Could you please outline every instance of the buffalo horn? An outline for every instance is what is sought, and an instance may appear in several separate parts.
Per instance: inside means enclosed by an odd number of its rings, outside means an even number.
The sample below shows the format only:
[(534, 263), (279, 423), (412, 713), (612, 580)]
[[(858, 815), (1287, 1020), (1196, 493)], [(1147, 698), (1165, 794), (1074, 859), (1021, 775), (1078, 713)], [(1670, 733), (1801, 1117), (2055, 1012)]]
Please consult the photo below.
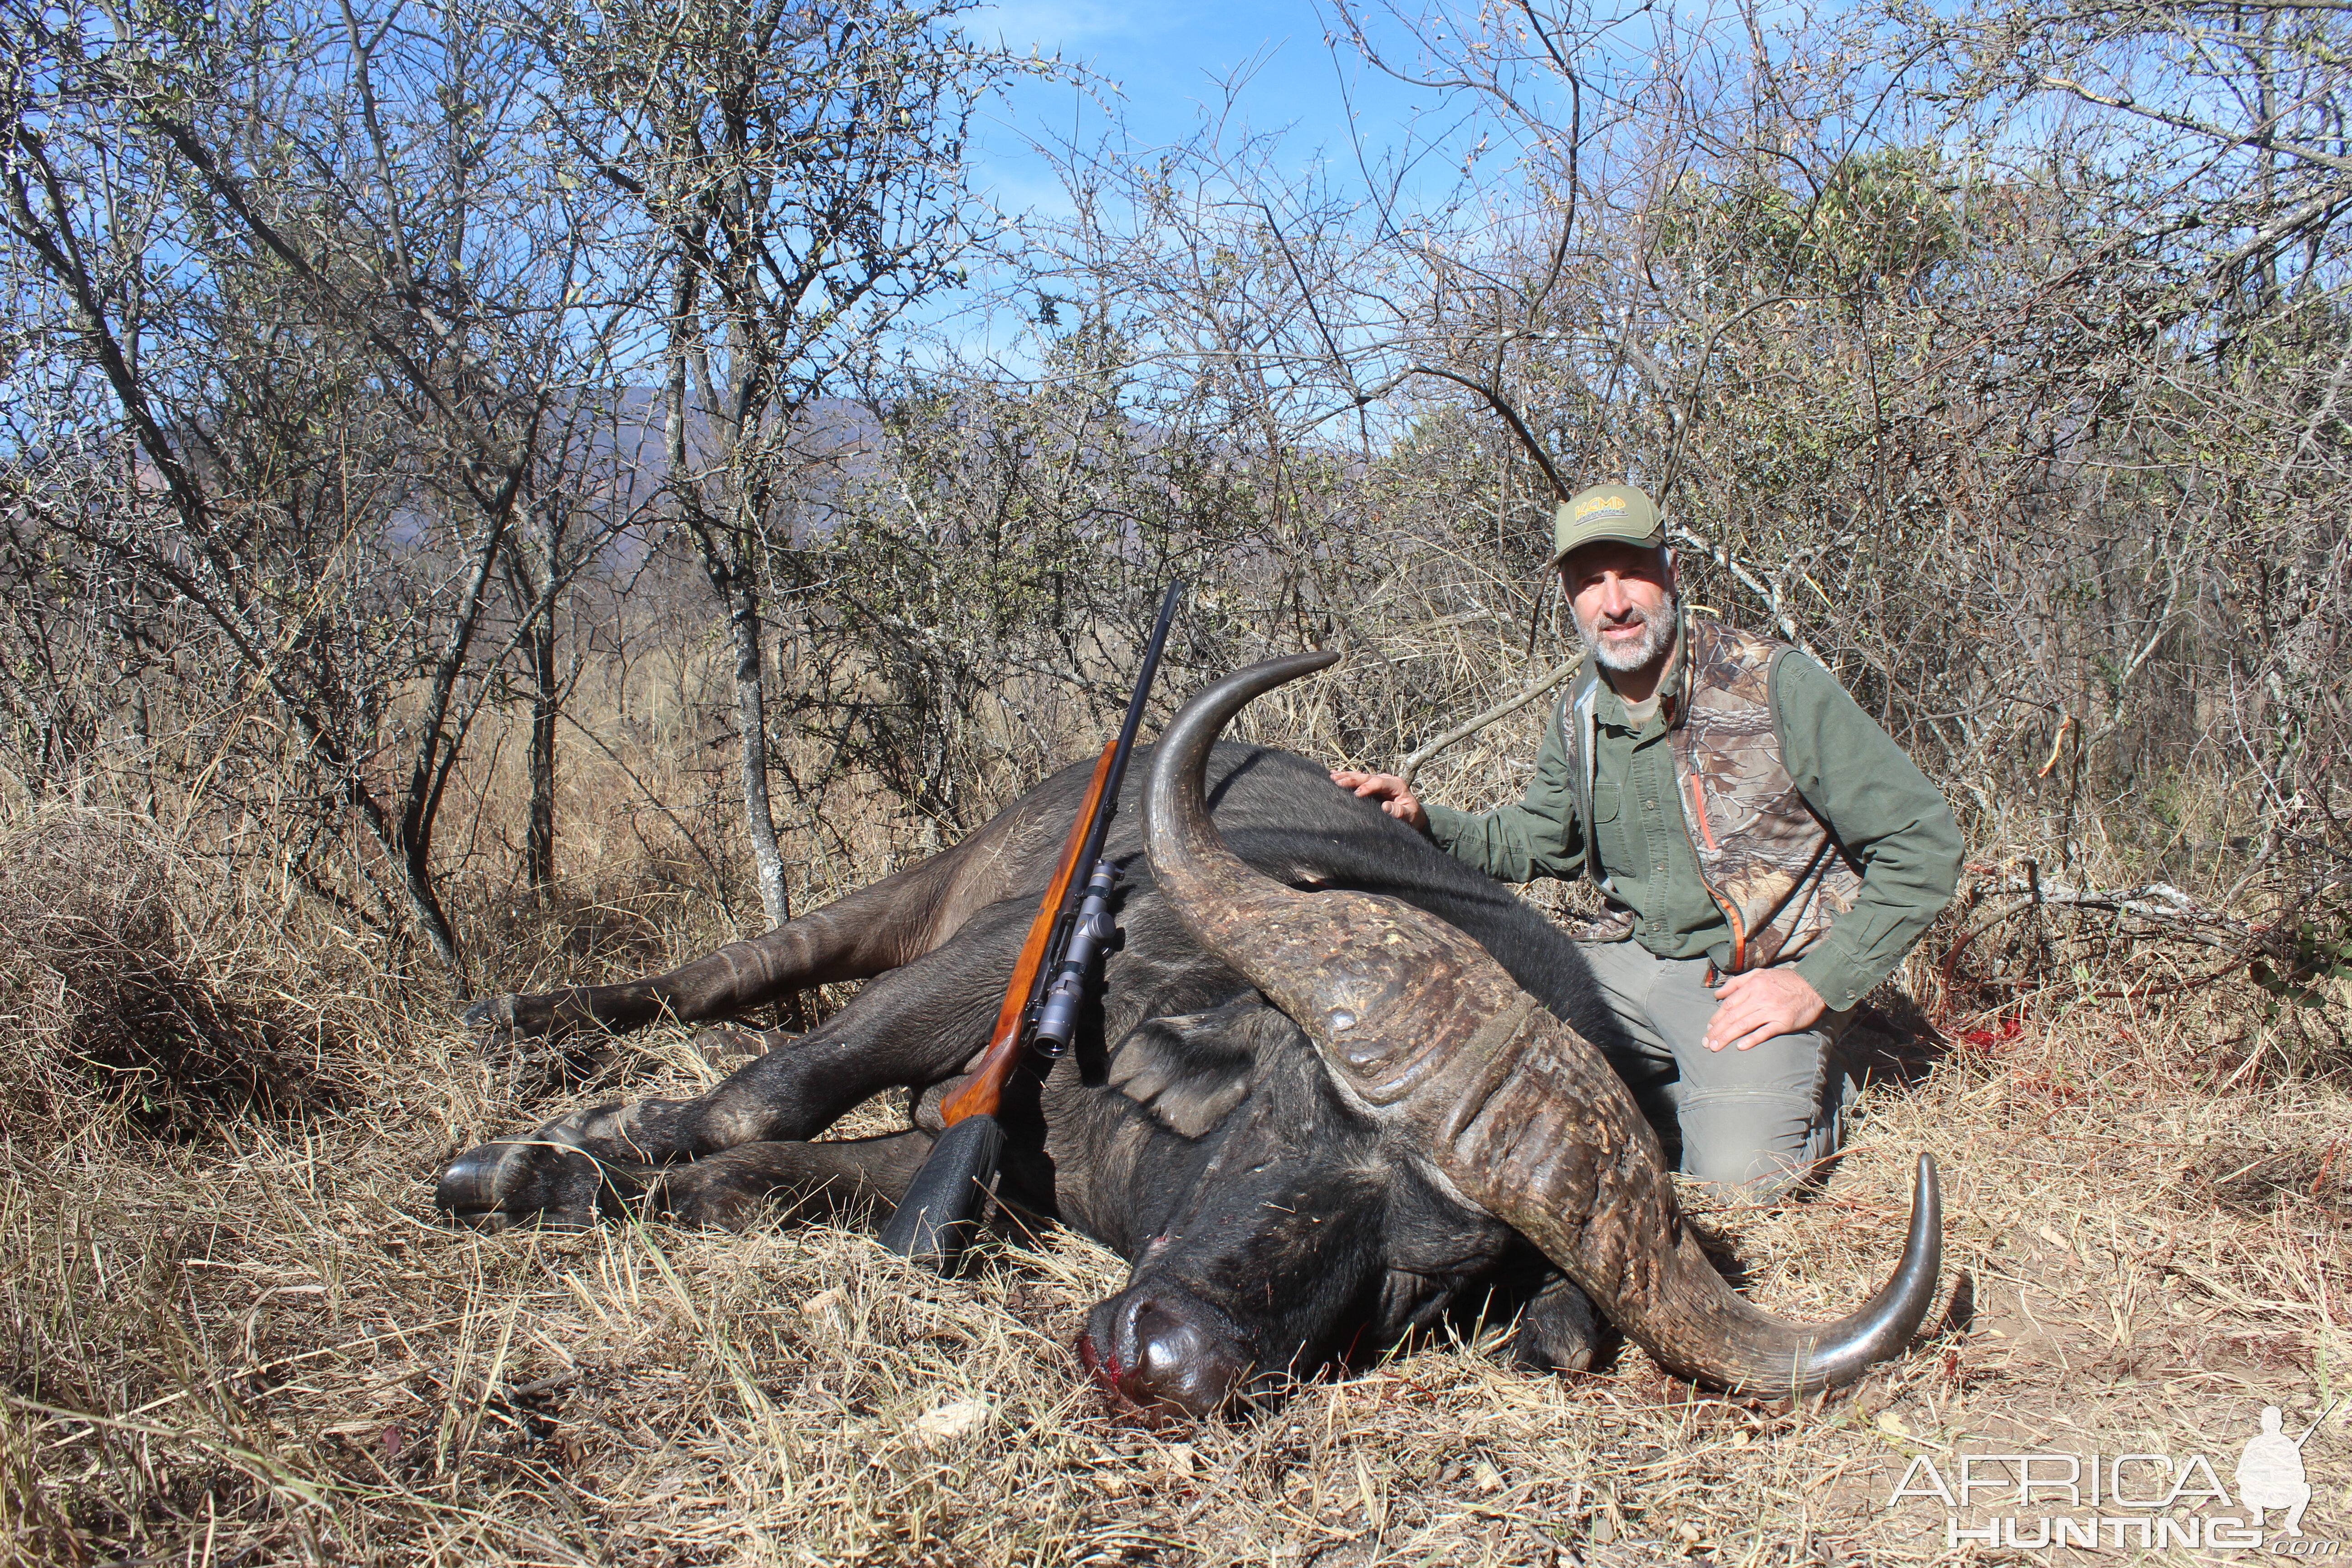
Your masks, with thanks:
[(1343, 1093), (1416, 1158), (1437, 1185), (1525, 1234), (1664, 1367), (1698, 1381), (1756, 1394), (1798, 1394), (1849, 1382), (1907, 1345), (1937, 1293), (1942, 1231), (1935, 1165), (1920, 1156), (1906, 1254), (1892, 1279), (1861, 1309), (1831, 1323), (1801, 1322), (1764, 1312), (1734, 1291), (1709, 1261), (1679, 1211), (1658, 1139), (1598, 1049), (1533, 1001), (1469, 936), (1398, 901), (1349, 890), (1294, 890), (1253, 869), (1227, 848), (1209, 816), (1203, 788), (1210, 749), (1224, 724), (1256, 695), (1335, 662), (1331, 652), (1266, 660), (1219, 680), (1181, 709), (1157, 746), (1142, 808), (1145, 838), (1155, 880), (1203, 945), (1253, 983), (1308, 1035)]

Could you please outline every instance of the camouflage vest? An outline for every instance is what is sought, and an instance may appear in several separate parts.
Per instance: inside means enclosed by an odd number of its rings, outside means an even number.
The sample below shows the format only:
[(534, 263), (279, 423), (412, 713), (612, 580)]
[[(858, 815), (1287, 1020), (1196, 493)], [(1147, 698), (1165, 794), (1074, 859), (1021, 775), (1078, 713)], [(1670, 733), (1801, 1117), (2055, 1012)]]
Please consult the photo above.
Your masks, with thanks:
[[(1800, 794), (1782, 759), (1774, 698), (1775, 671), (1790, 646), (1687, 616), (1682, 633), (1681, 676), (1669, 710), (1677, 795), (1705, 887), (1732, 931), (1729, 973), (1794, 959), (1855, 902), (1861, 885), (1860, 868)], [(1590, 655), (1560, 712), (1580, 822), (1586, 825), (1587, 871), (1605, 896), (1611, 892), (1591, 834), (1600, 673)], [(1632, 934), (1629, 918), (1619, 934)]]

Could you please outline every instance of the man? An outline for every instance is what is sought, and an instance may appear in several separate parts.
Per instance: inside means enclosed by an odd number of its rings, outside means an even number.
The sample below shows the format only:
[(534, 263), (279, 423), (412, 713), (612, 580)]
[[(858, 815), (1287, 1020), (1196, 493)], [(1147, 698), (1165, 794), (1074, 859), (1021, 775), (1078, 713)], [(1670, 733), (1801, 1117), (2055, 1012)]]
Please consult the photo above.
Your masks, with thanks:
[(1601, 1044), (1662, 1130), (1680, 1129), (1682, 1170), (1725, 1193), (1764, 1197), (1791, 1184), (1836, 1150), (1849, 1083), (1827, 1070), (1832, 1045), (1863, 996), (1888, 974), (1953, 895), (1963, 844), (1947, 802), (1821, 665), (1786, 645), (1685, 616), (1660, 515), (1647, 496), (1628, 484), (1587, 489), (1557, 510), (1554, 553), (1588, 657), (1556, 710), (1524, 799), (1478, 816), (1423, 802), (1395, 775), (1335, 770), (1332, 780), (1430, 835), (1442, 848), (1506, 881), (1588, 876), (1606, 899), (1612, 934), (1583, 947), (1626, 1038)]
[(2235, 1475), (2241, 1503), (2252, 1510), (2252, 1528), (2261, 1531), (2264, 1510), (2282, 1508), (2287, 1510), (2279, 1534), (2301, 1537), (2300, 1520), (2311, 1498), (2312, 1489), (2306, 1478), (2301, 1449), (2317, 1426), (2315, 1421), (2301, 1439), (2289, 1438), (2283, 1432), (2283, 1410), (2273, 1405), (2261, 1411), (2259, 1436), (2250, 1440), (2242, 1453)]

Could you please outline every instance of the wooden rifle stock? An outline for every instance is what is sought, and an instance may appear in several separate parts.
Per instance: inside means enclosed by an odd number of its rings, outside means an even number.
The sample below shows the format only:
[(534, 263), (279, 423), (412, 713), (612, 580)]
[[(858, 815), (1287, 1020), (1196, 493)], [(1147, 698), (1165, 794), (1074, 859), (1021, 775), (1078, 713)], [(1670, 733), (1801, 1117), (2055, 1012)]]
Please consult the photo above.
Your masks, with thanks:
[(1116, 740), (1106, 744), (1010, 978), (991, 1038), (965, 1085), (941, 1103), (940, 1114), (950, 1127), (973, 1114), (997, 1114), (1005, 1083), (1020, 1059), (1026, 1018), (1043, 982), (1055, 929), (1063, 916), (1067, 895), (1097, 816), (1104, 807), (1104, 794), (1118, 748)]

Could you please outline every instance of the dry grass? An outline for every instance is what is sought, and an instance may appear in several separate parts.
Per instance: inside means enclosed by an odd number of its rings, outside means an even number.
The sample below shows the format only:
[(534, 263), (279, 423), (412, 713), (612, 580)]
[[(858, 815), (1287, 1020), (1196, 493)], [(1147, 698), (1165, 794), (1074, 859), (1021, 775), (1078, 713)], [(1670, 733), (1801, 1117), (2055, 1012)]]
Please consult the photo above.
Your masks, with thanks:
[[(121, 1118), (10, 1117), (0, 1137), (0, 1550), (39, 1563), (1917, 1563), (1948, 1557), (1940, 1507), (1885, 1500), (1913, 1456), (2011, 1447), (2210, 1455), (2224, 1479), (2262, 1405), (2283, 1405), (2294, 1429), (2347, 1389), (2352, 1104), (2248, 994), (2218, 987), (2160, 1002), (2062, 1001), (1956, 1026), (1957, 1048), (1874, 1087), (1850, 1152), (1817, 1200), (1717, 1216), (1763, 1301), (1799, 1313), (1844, 1309), (1873, 1289), (1899, 1247), (1913, 1152), (1943, 1163), (1957, 1300), (1936, 1335), (1852, 1391), (1797, 1406), (1698, 1394), (1628, 1350), (1592, 1377), (1533, 1378), (1495, 1359), (1501, 1324), (1472, 1342), (1428, 1342), (1250, 1418), (1154, 1433), (1115, 1422), (1082, 1384), (1070, 1346), (1085, 1310), (1124, 1278), (1118, 1259), (1073, 1236), (997, 1253), (964, 1281), (916, 1275), (856, 1233), (803, 1226), (734, 1237), (617, 1226), (582, 1235), (457, 1236), (434, 1222), (429, 1183), (453, 1152), (551, 1115), (561, 1104), (478, 1051), (448, 1023), (446, 994), (319, 923), (214, 924), (183, 908), (176, 930), (213, 934), (181, 953), (243, 952), (239, 974), (298, 974), (339, 1093), (296, 1118), (215, 1110), (205, 1137), (145, 1139)], [(513, 975), (565, 976), (725, 933), (662, 890), (633, 900), (608, 883), (578, 894), (534, 950), (528, 920), (500, 916)], [(2352, 1420), (2341, 1411), (2309, 1441), (2313, 1535), (2352, 1538)], [(709, 1082), (716, 1071), (677, 1033), (631, 1046), (629, 1095)], [(11, 1081), (48, 1049), (20, 1027), (0, 1039)]]
[[(2288, 1082), (2215, 1100), (2200, 1091), (2182, 1024), (2048, 1026), (1939, 1065), (1922, 1086), (1874, 1093), (1861, 1137), (1823, 1198), (1772, 1211), (1722, 1215), (1763, 1300), (1824, 1311), (1864, 1295), (1898, 1247), (1911, 1150), (1931, 1149), (1947, 1169), (1953, 1268), (1974, 1294), (1969, 1319), (1849, 1393), (1794, 1409), (1696, 1395), (1627, 1351), (1603, 1376), (1552, 1381), (1507, 1371), (1478, 1345), (1432, 1343), (1255, 1418), (1158, 1434), (1116, 1424), (1080, 1383), (1069, 1347), (1085, 1308), (1120, 1280), (1118, 1260), (1075, 1237), (1000, 1255), (958, 1283), (917, 1275), (852, 1232), (782, 1228), (739, 1237), (620, 1226), (581, 1236), (454, 1237), (430, 1221), (428, 1179), (451, 1148), (513, 1122), (513, 1109), (434, 1088), (470, 1075), (420, 1048), (412, 1092), (302, 1132), (248, 1127), (220, 1146), (13, 1152), (0, 1181), (0, 1306), (8, 1330), (7, 1477), (19, 1551), (52, 1561), (1238, 1563), (1540, 1563), (1562, 1542), (1587, 1558), (1700, 1554), (1722, 1562), (1927, 1561), (1944, 1552), (1940, 1510), (1881, 1506), (1910, 1456), (1967, 1447), (2212, 1453), (2223, 1471), (2265, 1402), (2307, 1414), (2340, 1392), (2347, 1353), (2347, 1162), (2352, 1109), (2334, 1089)], [(2352, 1442), (2331, 1422), (2305, 1450), (2322, 1489), (2314, 1533), (2352, 1522)], [(2058, 1069), (2106, 1082), (2098, 1096), (2052, 1088)]]
[(7, 1071), (0, 1077), (0, 1110), (18, 1136), (36, 1125), (58, 1134), (119, 1121), (148, 1132), (191, 1136), (221, 1117), (282, 1112), (343, 1090), (332, 1027), (303, 991), (303, 961), (206, 889), (223, 872), (154, 823), (127, 815), (57, 809), (0, 836), (0, 1040), (6, 1043)]

